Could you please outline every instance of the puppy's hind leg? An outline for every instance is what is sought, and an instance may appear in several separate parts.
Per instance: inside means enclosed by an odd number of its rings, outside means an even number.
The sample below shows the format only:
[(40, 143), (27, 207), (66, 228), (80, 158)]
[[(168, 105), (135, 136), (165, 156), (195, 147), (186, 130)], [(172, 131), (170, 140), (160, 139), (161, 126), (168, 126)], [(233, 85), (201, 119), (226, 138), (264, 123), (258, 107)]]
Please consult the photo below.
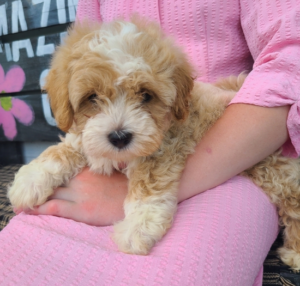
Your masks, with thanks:
[[(284, 232), (284, 245), (280, 248), (278, 250), (279, 255), (282, 261), (293, 269), (296, 270), (300, 270), (300, 218), (299, 220), (300, 213), (300, 209), (298, 206), (298, 210), (292, 210), (291, 216), (287, 214), (291, 211), (289, 211), (281, 216), (281, 224), (285, 227)], [(285, 210), (281, 208), (280, 213), (285, 212)], [(299, 218), (295, 218), (295, 214), (297, 217)]]
[(284, 227), (284, 246), (278, 250), (281, 260), (295, 270), (300, 270), (300, 183), (299, 179), (300, 171), (300, 160), (296, 159), (288, 158), (281, 156), (281, 152), (278, 151), (269, 156), (259, 163), (242, 173), (244, 175), (250, 178), (256, 185), (260, 186), (269, 197), (272, 203), (273, 203), (277, 206), (280, 219), (281, 226)]

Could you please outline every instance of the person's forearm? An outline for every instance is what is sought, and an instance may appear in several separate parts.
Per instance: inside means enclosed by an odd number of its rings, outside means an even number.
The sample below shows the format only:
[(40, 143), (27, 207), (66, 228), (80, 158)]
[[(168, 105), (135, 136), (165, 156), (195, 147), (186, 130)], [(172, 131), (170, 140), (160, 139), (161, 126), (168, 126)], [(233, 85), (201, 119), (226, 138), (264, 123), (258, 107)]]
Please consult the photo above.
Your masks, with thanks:
[(179, 202), (184, 200), (222, 183), (263, 159), (275, 151), (283, 145), (288, 138), (288, 133), (286, 123), (289, 106), (269, 108), (245, 104), (233, 104), (227, 108), (223, 116), (211, 129), (198, 144), (194, 155), (188, 158), (187, 164), (180, 181), (178, 197)]

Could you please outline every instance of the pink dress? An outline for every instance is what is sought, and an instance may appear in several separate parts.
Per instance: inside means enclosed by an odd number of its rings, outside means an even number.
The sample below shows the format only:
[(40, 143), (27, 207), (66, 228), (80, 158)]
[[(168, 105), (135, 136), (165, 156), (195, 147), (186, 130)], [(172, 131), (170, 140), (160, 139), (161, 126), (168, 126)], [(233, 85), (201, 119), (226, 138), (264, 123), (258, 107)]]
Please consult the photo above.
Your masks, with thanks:
[[(66, 219), (50, 216), (31, 216), (23, 214), (16, 216), (0, 234), (0, 285), (163, 285), (167, 286), (204, 285), (215, 286), (250, 285), (262, 285), (263, 262), (278, 232), (278, 220), (276, 209), (261, 190), (245, 178), (237, 176), (217, 187), (183, 202), (179, 206), (173, 226), (167, 234), (154, 248), (148, 256), (129, 255), (118, 252), (110, 237), (112, 227), (93, 227)], [(241, 102), (265, 106), (292, 105), (287, 122), (291, 140), (285, 144), (285, 153), (296, 156), (300, 151), (300, 135), (298, 105), (300, 62), (300, 18), (299, 1), (253, 0), (209, 0), (175, 1), (159, 0), (126, 0), (80, 0), (78, 10), (78, 20), (86, 18), (92, 21), (109, 21), (120, 15), (129, 16), (133, 11), (159, 22), (164, 30), (175, 37), (178, 43), (183, 46), (197, 68), (199, 80), (212, 81), (219, 77), (239, 73), (245, 70), (251, 72), (244, 86), (232, 103)]]

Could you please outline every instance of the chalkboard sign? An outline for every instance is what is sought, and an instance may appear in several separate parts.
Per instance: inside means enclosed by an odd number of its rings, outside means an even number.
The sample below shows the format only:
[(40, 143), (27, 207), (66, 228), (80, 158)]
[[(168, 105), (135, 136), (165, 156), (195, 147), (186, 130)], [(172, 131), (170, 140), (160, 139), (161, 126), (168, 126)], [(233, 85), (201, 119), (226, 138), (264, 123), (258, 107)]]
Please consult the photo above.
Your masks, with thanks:
[[(66, 33), (67, 32), (63, 32), (58, 34), (42, 36), (31, 38), (24, 40), (7, 43), (4, 44), (4, 48), (2, 52), (0, 47), (0, 61), (1, 65), (4, 70), (5, 74), (16, 65), (21, 67), (25, 74), (25, 81), (22, 90), (24, 92), (36, 90), (40, 90), (40, 79), (43, 71), (49, 68), (49, 63), (51, 59), (52, 54), (55, 50), (55, 46), (59, 44), (62, 40)], [(4, 92), (8, 92), (5, 89)], [(20, 90), (16, 90), (19, 92)]]
[[(75, 20), (76, 11), (78, 0), (0, 0), (0, 141), (58, 141), (58, 135), (62, 133), (56, 126), (47, 98), (47, 94), (41, 94), (41, 86), (45, 77), (49, 70), (49, 63), (56, 46), (61, 42), (66, 34), (66, 24)], [(49, 32), (51, 28), (56, 29), (54, 34)]]
[(76, 11), (78, 0), (7, 0), (0, 0), (0, 36), (15, 33), (59, 24), (63, 24), (75, 21)]

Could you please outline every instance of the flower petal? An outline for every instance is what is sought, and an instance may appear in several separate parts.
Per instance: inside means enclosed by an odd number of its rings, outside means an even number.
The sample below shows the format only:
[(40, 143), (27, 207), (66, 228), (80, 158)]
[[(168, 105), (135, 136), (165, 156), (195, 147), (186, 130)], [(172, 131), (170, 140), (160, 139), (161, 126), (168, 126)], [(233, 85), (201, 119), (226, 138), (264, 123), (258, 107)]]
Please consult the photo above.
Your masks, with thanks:
[(25, 79), (26, 80), (25, 74), (22, 68), (18, 66), (13, 66), (7, 73), (4, 81), (2, 85), (1, 83), (1, 89), (5, 91), (7, 93), (12, 92), (16, 92), (21, 91), (25, 83)]
[(2, 86), (3, 81), (4, 83), (5, 76), (4, 71), (1, 65), (0, 66), (0, 93), (3, 91)]
[(10, 140), (13, 140), (14, 138), (17, 134), (16, 123), (14, 118), (11, 112), (10, 111), (6, 111), (0, 107), (0, 126), (2, 123), (2, 129), (3, 127), (5, 137)]
[(34, 120), (34, 113), (31, 107), (27, 105), (24, 101), (21, 100), (16, 98), (12, 98), (12, 104), (11, 113), (22, 123), (27, 126), (32, 124)]
[(4, 73), (3, 67), (0, 65), (0, 94), (2, 90), (1, 89), (1, 85), (4, 81), (5, 74)]

